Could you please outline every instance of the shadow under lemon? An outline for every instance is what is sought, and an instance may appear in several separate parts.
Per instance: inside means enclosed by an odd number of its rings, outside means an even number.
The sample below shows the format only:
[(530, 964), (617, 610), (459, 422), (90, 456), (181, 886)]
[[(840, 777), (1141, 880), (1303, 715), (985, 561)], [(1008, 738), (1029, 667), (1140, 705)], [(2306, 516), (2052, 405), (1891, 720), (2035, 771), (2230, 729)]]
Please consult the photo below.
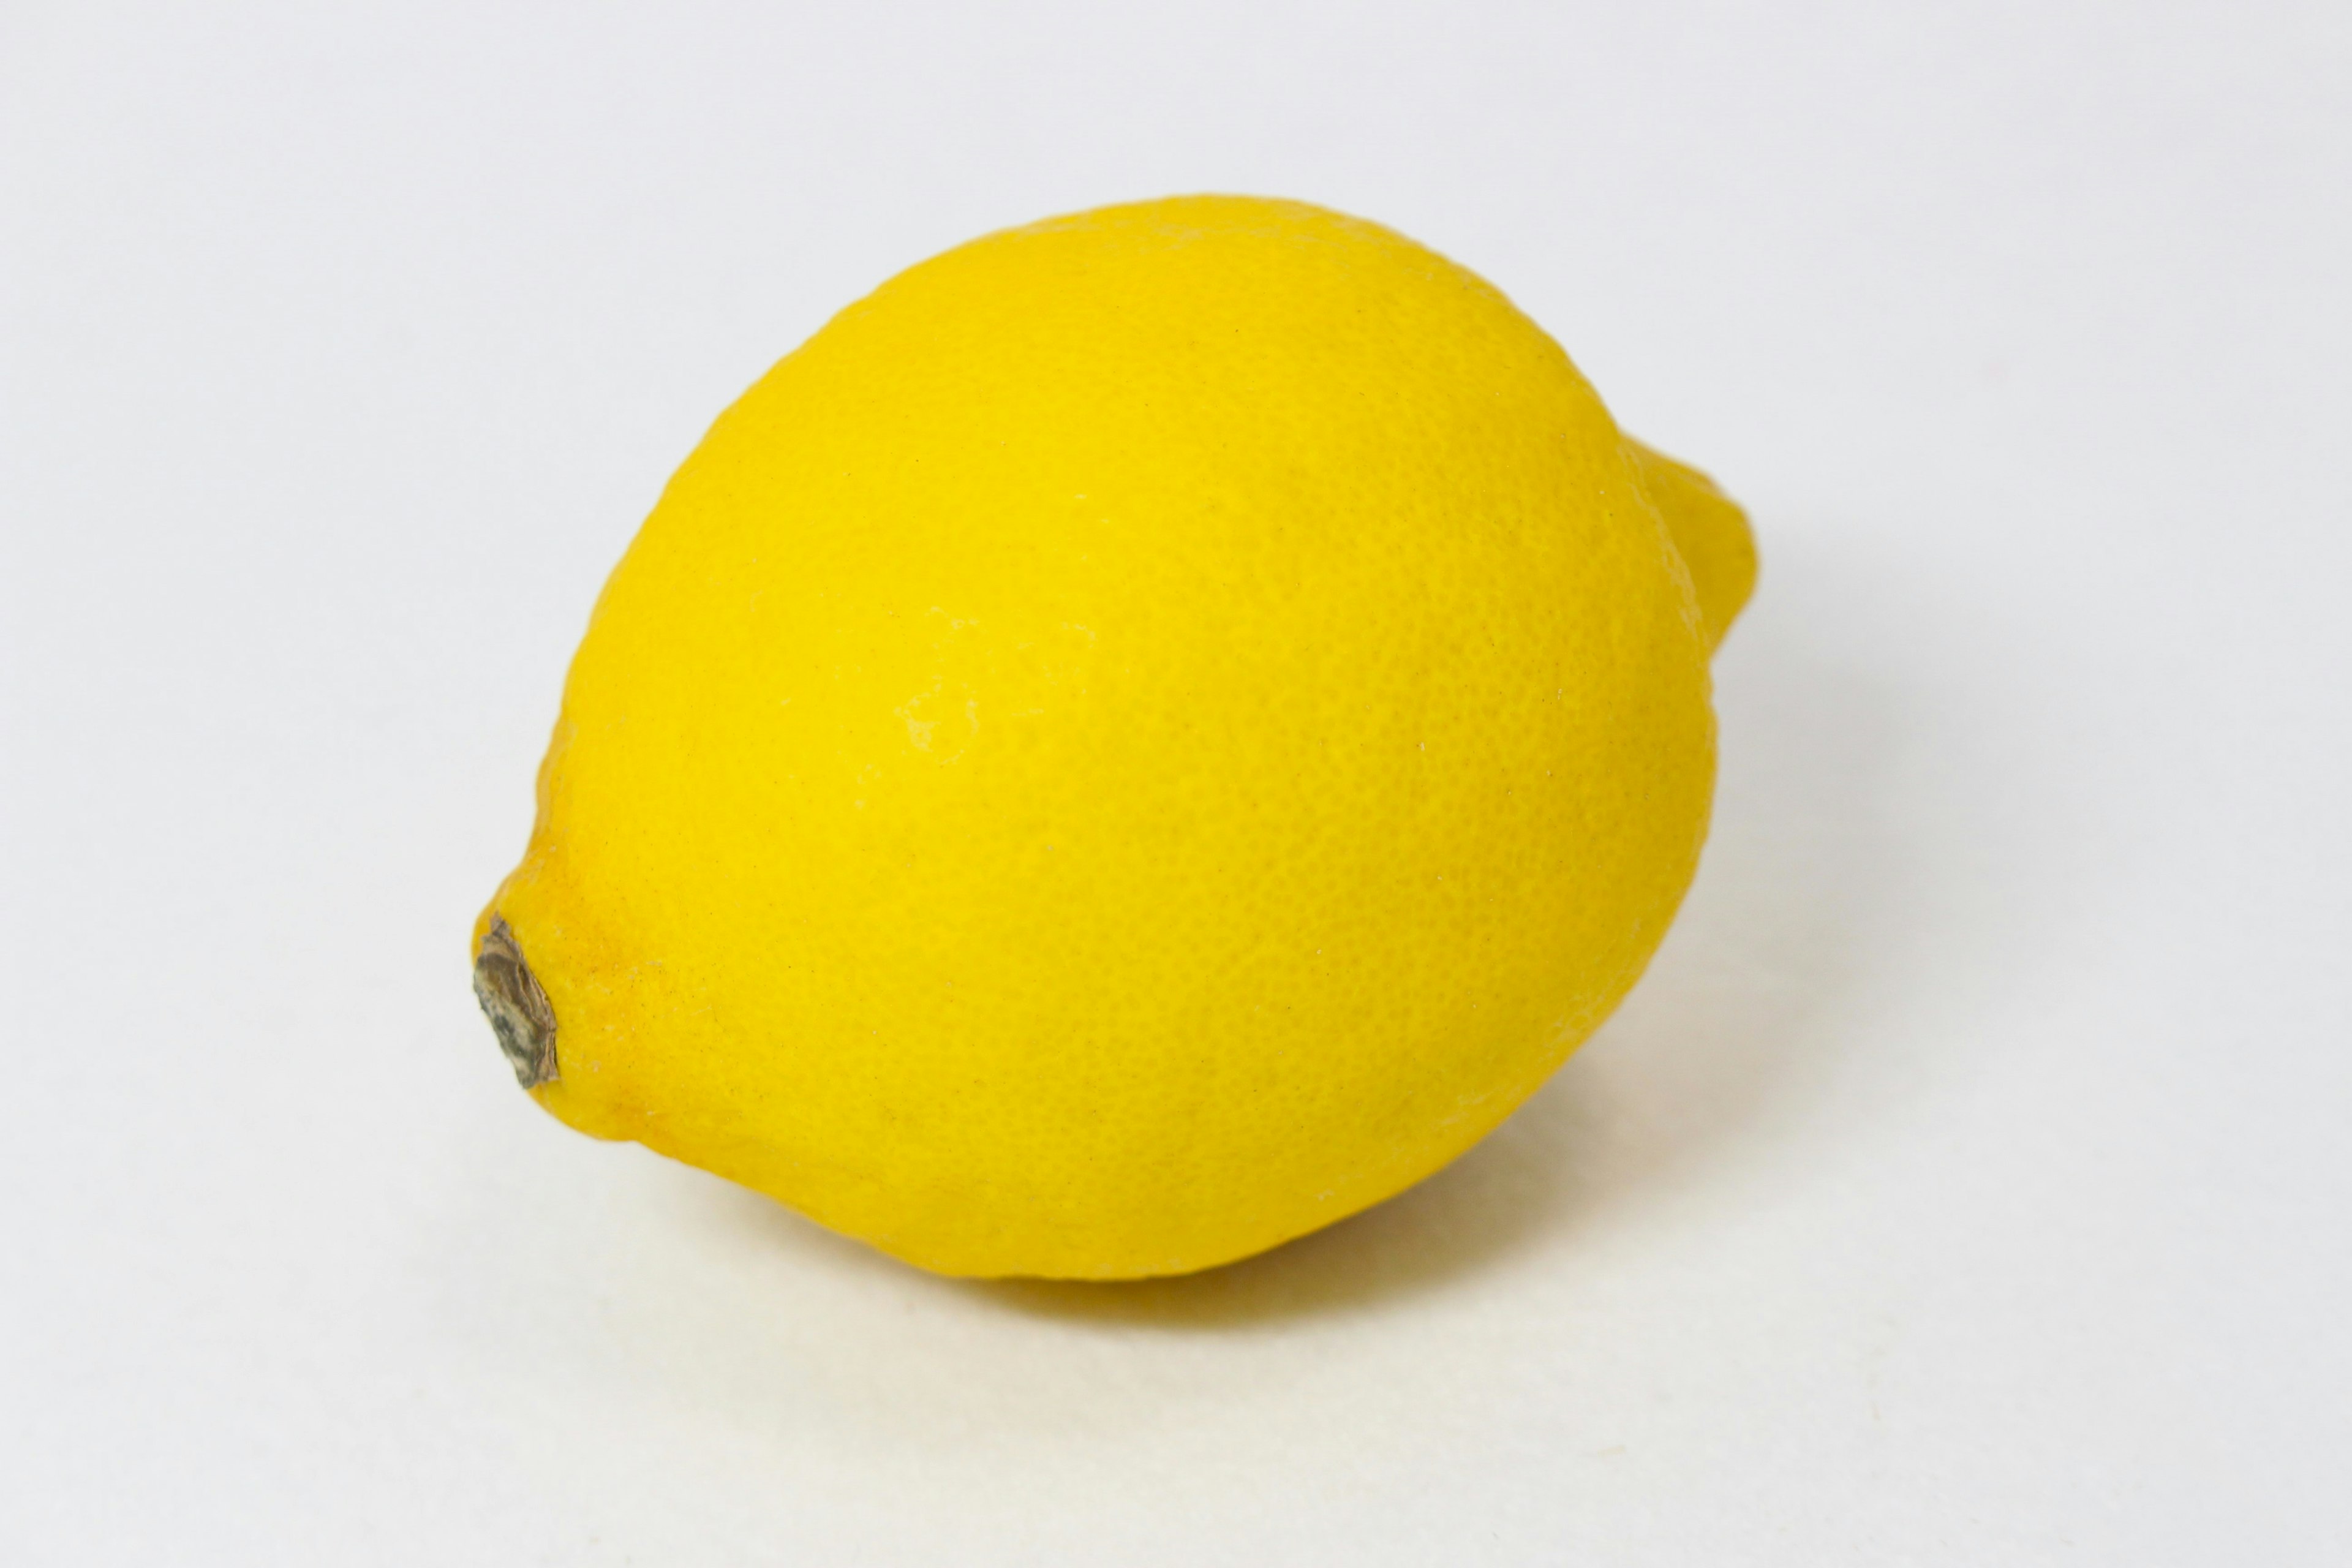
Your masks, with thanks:
[[(1508, 1263), (1752, 1152), (1858, 1043), (1839, 1017), (1842, 1004), (1881, 963), (1912, 874), (1885, 792), (1905, 701), (1864, 648), (1836, 646), (1840, 606), (1863, 589), (1794, 550), (1774, 557), (1759, 594), (1715, 660), (1722, 762), (1712, 829), (1697, 879), (1655, 962), (1622, 1008), (1549, 1083), (1482, 1143), (1445, 1170), (1369, 1211), (1258, 1256), (1195, 1275), (1125, 1283), (930, 1280), (935, 1287), (1001, 1310), (1181, 1331), (1224, 1331), (1301, 1317), (1374, 1310)], [(748, 1192), (724, 1187), (730, 1219), (837, 1266), (913, 1271)]]

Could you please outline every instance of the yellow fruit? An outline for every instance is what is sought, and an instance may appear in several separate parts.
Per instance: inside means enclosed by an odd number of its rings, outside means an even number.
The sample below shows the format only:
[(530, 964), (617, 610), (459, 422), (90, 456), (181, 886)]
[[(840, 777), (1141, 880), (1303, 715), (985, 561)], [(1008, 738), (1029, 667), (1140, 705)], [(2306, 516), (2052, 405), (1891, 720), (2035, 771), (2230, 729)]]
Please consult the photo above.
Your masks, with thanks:
[(909, 269), (840, 314), (729, 409), (679, 470), (604, 591), (570, 675), (527, 854), (477, 925), (478, 987), (533, 1096), (568, 1124), (705, 1166), (903, 1258), (948, 1274), (1119, 1278), (1191, 1271), (1256, 1252), (1384, 1199), (1463, 1152), (1543, 1081), (1635, 982), (1689, 883), (1706, 829), (1715, 760), (1706, 656), (1751, 587), (1755, 562), (1743, 517), (1706, 479), (1626, 440), (1562, 351), (1489, 284), (1386, 228), (1297, 203), (1205, 196), (1103, 208), (984, 237)]

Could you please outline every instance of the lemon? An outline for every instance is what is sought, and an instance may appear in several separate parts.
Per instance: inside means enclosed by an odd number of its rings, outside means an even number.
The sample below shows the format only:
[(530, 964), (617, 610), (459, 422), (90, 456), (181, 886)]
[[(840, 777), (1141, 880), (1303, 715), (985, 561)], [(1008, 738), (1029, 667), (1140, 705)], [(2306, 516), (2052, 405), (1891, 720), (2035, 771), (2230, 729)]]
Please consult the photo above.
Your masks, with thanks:
[(1197, 196), (1103, 208), (985, 237), (911, 268), (843, 311), (726, 411), (677, 472), (604, 590), (569, 675), (527, 852), (475, 928), (477, 989), (530, 1094), (563, 1122), (708, 1168), (912, 1263), (953, 1275), (1127, 1278), (1191, 1271), (1265, 1249), (1388, 1197), (1465, 1151), (1546, 1079), (1635, 983), (1692, 879), (1708, 818), (1715, 755), (1707, 658), (1755, 575), (1745, 520), (1705, 478), (1625, 439), (1564, 352), (1488, 283), (1388, 228), (1297, 202)]

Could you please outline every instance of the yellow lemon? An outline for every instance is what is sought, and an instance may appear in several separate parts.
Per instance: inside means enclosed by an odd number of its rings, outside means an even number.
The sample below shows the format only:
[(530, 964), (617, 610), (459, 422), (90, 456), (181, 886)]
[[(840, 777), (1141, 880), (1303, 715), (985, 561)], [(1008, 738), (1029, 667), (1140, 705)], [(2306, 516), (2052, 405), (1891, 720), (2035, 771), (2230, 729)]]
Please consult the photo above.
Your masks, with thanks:
[(530, 1092), (562, 1121), (719, 1173), (902, 1258), (952, 1275), (1126, 1278), (1190, 1271), (1252, 1254), (1377, 1203), (1455, 1158), (1534, 1090), (1619, 1002), (1650, 959), (1693, 875), (1708, 817), (1715, 755), (1707, 657), (1755, 575), (1745, 520), (1704, 478), (1627, 440), (1561, 349), (1488, 283), (1385, 227), (1295, 202), (1202, 196), (1103, 208), (985, 237), (909, 269), (842, 312), (729, 408), (677, 472), (603, 594), (568, 679), (528, 850), (475, 929), (476, 987)]

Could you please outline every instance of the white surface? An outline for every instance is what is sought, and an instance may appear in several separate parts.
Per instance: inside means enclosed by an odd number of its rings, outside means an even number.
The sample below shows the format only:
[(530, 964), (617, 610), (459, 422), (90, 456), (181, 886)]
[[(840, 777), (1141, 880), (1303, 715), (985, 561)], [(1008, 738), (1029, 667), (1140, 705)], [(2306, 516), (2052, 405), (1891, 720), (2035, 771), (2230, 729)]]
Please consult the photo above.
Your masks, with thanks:
[[(2347, 973), (2352, 426), (2352, 33), (2341, 6), (1400, 6), (636, 7), (121, 8), (16, 3), (0, 18), (0, 669), (6, 1128), (0, 1141), (0, 1510), (11, 1563), (2334, 1563), (2352, 1551)], [(1767, 575), (1718, 665), (1727, 751), (1716, 839), (1681, 924), (1630, 1006), (1511, 1126), (1453, 1171), (1361, 1221), (1220, 1275), (1122, 1292), (959, 1286), (914, 1274), (686, 1168), (572, 1136), (519, 1098), (467, 991), (467, 924), (518, 851), (562, 670), (601, 577), (706, 421), (828, 313), (905, 263), (984, 229), (1101, 201), (1202, 187), (1302, 195), (1391, 222), (1491, 276), (1556, 331), (1633, 430), (1713, 469), (1755, 510)]]

